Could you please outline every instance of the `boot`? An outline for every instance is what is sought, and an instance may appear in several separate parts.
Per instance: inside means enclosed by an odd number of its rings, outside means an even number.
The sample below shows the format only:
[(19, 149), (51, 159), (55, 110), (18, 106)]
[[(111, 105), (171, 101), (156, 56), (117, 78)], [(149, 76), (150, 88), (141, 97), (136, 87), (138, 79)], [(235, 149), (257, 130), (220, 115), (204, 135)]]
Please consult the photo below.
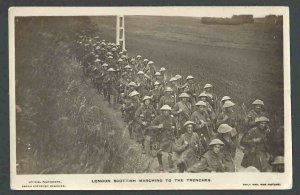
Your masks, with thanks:
[(185, 169), (185, 165), (184, 162), (180, 162), (182, 163), (178, 163), (177, 166), (179, 170), (180, 173), (184, 173)]
[(162, 153), (157, 153), (157, 156), (159, 165), (159, 169), (162, 173), (164, 171), (162, 161)]

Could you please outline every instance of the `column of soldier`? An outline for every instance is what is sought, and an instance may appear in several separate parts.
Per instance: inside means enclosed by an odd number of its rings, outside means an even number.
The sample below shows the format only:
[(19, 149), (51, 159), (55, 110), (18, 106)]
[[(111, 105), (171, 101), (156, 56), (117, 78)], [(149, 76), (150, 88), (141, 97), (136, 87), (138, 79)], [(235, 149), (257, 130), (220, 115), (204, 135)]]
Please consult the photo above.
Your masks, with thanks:
[(141, 146), (143, 154), (157, 158), (160, 171), (164, 171), (162, 156), (167, 153), (169, 171), (190, 172), (234, 172), (238, 170), (235, 161), (236, 152), (239, 148), (244, 154), (239, 171), (257, 171), (261, 172), (270, 171), (280, 172), (284, 171), (283, 154), (283, 126), (275, 131), (270, 131), (268, 114), (264, 110), (264, 101), (257, 99), (252, 103), (253, 107), (249, 112), (242, 115), (236, 112), (235, 104), (229, 96), (223, 96), (219, 102), (213, 91), (212, 84), (206, 84), (201, 90), (195, 82), (195, 78), (191, 75), (184, 78), (180, 75), (169, 76), (165, 67), (158, 69), (153, 62), (139, 55), (135, 57), (129, 57), (127, 51), (121, 49), (120, 44), (108, 43), (97, 36), (92, 38), (81, 34), (76, 42), (76, 54), (81, 63), (85, 77), (90, 78), (94, 86), (114, 108), (121, 107), (122, 116), (127, 124), (131, 140), (135, 139)]

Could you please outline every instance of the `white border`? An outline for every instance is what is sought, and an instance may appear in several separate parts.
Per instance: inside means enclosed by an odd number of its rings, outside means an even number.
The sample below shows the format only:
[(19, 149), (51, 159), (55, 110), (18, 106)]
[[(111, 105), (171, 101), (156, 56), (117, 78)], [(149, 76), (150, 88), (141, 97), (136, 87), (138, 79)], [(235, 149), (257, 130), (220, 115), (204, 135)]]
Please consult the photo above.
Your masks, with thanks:
[[(179, 189), (213, 189), (217, 190), (226, 189), (292, 189), (292, 151), (291, 118), (291, 99), (290, 76), (290, 64), (289, 11), (288, 7), (264, 7), (260, 6), (242, 7), (229, 7), (224, 7), (13, 7), (9, 9), (9, 70), (10, 118), (10, 149), (11, 165), (10, 169), (11, 175), (11, 188), (18, 190), (32, 190), (34, 189), (45, 190), (122, 190), (126, 189), (130, 190)], [(145, 15), (168, 16), (187, 16), (191, 17), (214, 16), (229, 17), (233, 14), (252, 14), (255, 16), (261, 16), (270, 14), (283, 15), (284, 55), (284, 112), (285, 134), (285, 173), (207, 173), (191, 174), (187, 173), (181, 174), (173, 173), (133, 174), (69, 174), (47, 175), (16, 175), (16, 140), (15, 83), (15, 39), (14, 18), (17, 16), (93, 16), (116, 15)], [(169, 183), (165, 182), (161, 183), (99, 183), (95, 184), (91, 183), (91, 179), (152, 179), (164, 179), (168, 178), (193, 179), (211, 179), (212, 182), (199, 182)], [(22, 185), (33, 180), (60, 180), (67, 188), (22, 188)], [(243, 186), (242, 183), (280, 183), (282, 186)]]

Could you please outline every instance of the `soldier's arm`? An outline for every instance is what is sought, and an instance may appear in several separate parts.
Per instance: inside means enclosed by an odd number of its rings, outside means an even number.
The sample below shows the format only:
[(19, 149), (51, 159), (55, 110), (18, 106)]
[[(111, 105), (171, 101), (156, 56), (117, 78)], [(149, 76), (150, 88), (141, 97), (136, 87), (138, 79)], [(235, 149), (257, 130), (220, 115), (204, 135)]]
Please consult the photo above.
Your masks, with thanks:
[(255, 143), (253, 139), (254, 138), (253, 134), (255, 133), (251, 130), (249, 130), (246, 134), (241, 141), (243, 144), (244, 145), (254, 145)]
[(142, 108), (141, 106), (140, 106), (135, 113), (135, 121), (140, 124), (144, 123), (143, 122), (140, 117), (141, 112)]
[(188, 169), (188, 172), (194, 173), (205, 172), (210, 172), (212, 171), (208, 164), (206, 159), (203, 157), (201, 158), (199, 163), (197, 163)]
[(173, 148), (175, 152), (179, 153), (183, 152), (186, 148), (187, 145), (184, 143), (184, 140), (183, 135), (175, 142), (174, 147), (175, 148)]

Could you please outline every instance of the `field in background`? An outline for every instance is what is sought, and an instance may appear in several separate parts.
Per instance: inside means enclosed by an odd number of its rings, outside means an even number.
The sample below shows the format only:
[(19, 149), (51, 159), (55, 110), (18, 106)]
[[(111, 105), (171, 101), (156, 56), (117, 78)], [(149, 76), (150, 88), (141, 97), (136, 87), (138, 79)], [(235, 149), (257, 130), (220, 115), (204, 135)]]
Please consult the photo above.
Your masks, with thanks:
[[(139, 54), (146, 58), (153, 60), (158, 67), (163, 66), (170, 70), (172, 74), (181, 74), (185, 76), (191, 74), (197, 78), (197, 82), (202, 86), (207, 82), (212, 83), (215, 87), (215, 91), (219, 96), (228, 95), (232, 97), (234, 101), (240, 104), (244, 102), (248, 108), (252, 101), (257, 98), (264, 100), (267, 108), (271, 113), (275, 113), (279, 116), (283, 116), (283, 54), (282, 25), (265, 24), (260, 23), (237, 25), (208, 25), (202, 24), (200, 18), (177, 17), (135, 16), (125, 16), (126, 42), (126, 48), (131, 56)], [(115, 42), (115, 17), (91, 17), (91, 21), (98, 27), (100, 36), (108, 41)]]

